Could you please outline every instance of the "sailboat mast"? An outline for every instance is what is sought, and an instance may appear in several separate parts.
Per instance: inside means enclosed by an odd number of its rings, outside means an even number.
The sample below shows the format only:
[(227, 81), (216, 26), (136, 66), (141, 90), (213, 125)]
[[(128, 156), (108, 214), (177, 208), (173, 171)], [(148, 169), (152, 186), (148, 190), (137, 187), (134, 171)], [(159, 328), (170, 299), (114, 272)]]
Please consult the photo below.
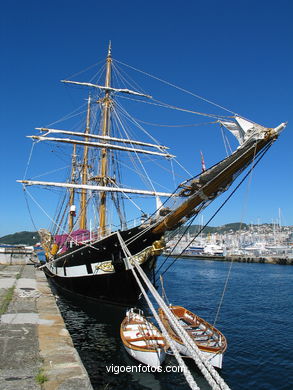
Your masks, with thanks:
[[(109, 136), (110, 128), (110, 112), (111, 104), (110, 91), (106, 90), (104, 99), (103, 104), (103, 115), (102, 132), (102, 136), (105, 137)], [(108, 152), (107, 148), (101, 148), (100, 173), (100, 178), (102, 186), (107, 186), (108, 182)], [(105, 235), (106, 231), (106, 192), (102, 191), (100, 194), (99, 220), (100, 228), (100, 234), (101, 236)], [(111, 46), (110, 42), (108, 50), (108, 54), (106, 64), (106, 70), (105, 87), (107, 88), (111, 86), (111, 73), (112, 67)]]
[[(73, 229), (74, 224), (75, 208), (74, 203), (75, 193), (75, 189), (73, 188), (70, 189), (69, 208), (69, 221), (68, 228), (69, 226), (69, 231), (70, 233)], [(76, 167), (76, 144), (74, 144), (73, 147), (72, 161), (71, 176), (71, 183), (75, 183)]]
[[(87, 191), (86, 189), (82, 189), (81, 193), (80, 204), (80, 229), (86, 229), (87, 223)], [(85, 145), (84, 148), (83, 158), (82, 171), (82, 183), (83, 185), (87, 184), (88, 178), (88, 149), (89, 149), (88, 145)], [(91, 101), (90, 97), (88, 98), (87, 113), (86, 121), (85, 138), (86, 143), (88, 140), (87, 134), (88, 135), (90, 131), (90, 107)]]

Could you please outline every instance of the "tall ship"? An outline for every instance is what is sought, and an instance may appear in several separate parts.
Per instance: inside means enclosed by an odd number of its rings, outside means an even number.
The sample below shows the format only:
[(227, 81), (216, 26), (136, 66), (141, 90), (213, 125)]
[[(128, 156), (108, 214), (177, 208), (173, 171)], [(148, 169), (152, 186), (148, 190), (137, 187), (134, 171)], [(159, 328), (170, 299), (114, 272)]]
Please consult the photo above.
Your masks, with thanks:
[[(62, 80), (67, 84), (71, 84), (71, 92), (75, 88), (88, 90), (88, 99), (79, 112), (85, 116), (80, 129), (45, 126), (37, 128), (38, 134), (29, 136), (33, 141), (32, 152), (45, 144), (52, 153), (53, 147), (57, 150), (59, 161), (66, 166), (65, 170), (49, 164), (43, 148), (39, 154), (39, 167), (48, 168), (48, 181), (37, 175), (28, 177), (28, 169), (25, 177), (19, 181), (30, 198), (51, 220), (51, 228), (38, 230), (47, 260), (43, 267), (45, 272), (58, 287), (65, 292), (91, 300), (118, 305), (130, 305), (137, 301), (140, 291), (131, 271), (134, 257), (152, 280), (157, 258), (165, 248), (164, 234), (184, 224), (199, 213), (215, 199), (229, 188), (233, 182), (251, 163), (255, 164), (276, 140), (286, 124), (282, 123), (273, 129), (265, 127), (238, 115), (223, 115), (194, 112), (159, 101), (143, 90), (136, 84), (131, 88), (123, 73), (118, 73), (112, 55), (111, 45), (109, 45), (107, 56), (103, 65), (104, 73), (102, 79), (100, 73), (95, 80), (85, 81)], [(137, 106), (141, 105), (148, 112), (150, 105), (190, 112), (194, 115), (201, 115), (234, 135), (239, 144), (236, 150), (209, 168), (204, 168), (198, 175), (178, 180), (171, 191), (162, 189), (161, 182), (151, 182), (149, 163), (160, 158), (172, 166), (175, 157), (167, 146), (163, 145), (145, 130), (145, 125), (125, 109), (121, 103), (122, 99), (129, 100)], [(32, 186), (46, 191), (42, 203), (30, 191)], [(50, 213), (53, 206), (48, 198), (51, 193), (59, 202), (54, 218)], [(126, 257), (120, 243), (121, 236), (132, 256)], [(178, 131), (178, 142), (188, 142), (188, 138), (183, 138)], [(139, 129), (141, 137), (135, 137), (133, 127)], [(50, 152), (49, 158), (56, 156)], [(159, 168), (159, 162), (153, 172)], [(56, 174), (57, 179), (51, 178)]]

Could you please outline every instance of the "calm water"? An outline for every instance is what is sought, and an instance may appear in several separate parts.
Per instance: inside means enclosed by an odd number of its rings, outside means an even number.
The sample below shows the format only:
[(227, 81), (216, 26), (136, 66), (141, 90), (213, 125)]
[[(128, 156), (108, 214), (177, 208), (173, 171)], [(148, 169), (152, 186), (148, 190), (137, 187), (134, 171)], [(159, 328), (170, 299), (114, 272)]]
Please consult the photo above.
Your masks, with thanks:
[[(228, 341), (228, 349), (225, 355), (223, 368), (221, 372), (222, 377), (233, 390), (246, 389), (288, 390), (293, 388), (293, 367), (292, 358), (293, 334), (292, 330), (293, 312), (292, 293), (293, 267), (274, 265), (233, 263), (223, 303), (216, 326), (224, 333)], [(103, 323), (82, 311), (63, 298), (59, 298), (58, 302), (66, 323), (77, 349), (90, 376), (94, 389), (147, 389), (162, 390), (189, 389), (182, 374), (176, 373), (121, 373), (117, 375), (107, 372), (106, 366), (134, 366), (138, 365), (125, 351), (120, 340), (119, 333), (120, 320), (114, 320), (109, 323)], [(165, 291), (171, 303), (185, 306), (200, 316), (213, 323), (231, 263), (223, 262), (180, 259), (164, 276)], [(201, 389), (210, 389), (192, 362), (188, 361), (188, 365)], [(177, 366), (176, 360), (172, 357), (167, 357), (165, 364)], [(162, 261), (160, 257), (158, 266)]]

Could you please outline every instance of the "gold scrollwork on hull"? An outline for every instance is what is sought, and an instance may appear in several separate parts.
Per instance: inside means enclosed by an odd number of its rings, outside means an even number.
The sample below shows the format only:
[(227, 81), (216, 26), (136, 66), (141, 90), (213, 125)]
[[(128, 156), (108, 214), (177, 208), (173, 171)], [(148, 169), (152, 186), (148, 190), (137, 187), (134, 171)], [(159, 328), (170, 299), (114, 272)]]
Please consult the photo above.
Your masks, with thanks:
[(99, 269), (103, 271), (104, 272), (114, 272), (114, 268), (111, 261), (107, 261), (96, 265), (96, 270), (100, 270)]
[(148, 247), (138, 254), (131, 257), (133, 258), (129, 259), (129, 263), (132, 265), (134, 265), (136, 261), (139, 264), (143, 264), (148, 258), (148, 257), (152, 256), (152, 247)]
[[(152, 245), (152, 246), (146, 248), (142, 251), (139, 253), (135, 255), (130, 259), (127, 260), (129, 260), (129, 264), (134, 265), (135, 261), (136, 262), (141, 265), (142, 264), (150, 257), (152, 256), (156, 256), (160, 255), (165, 247), (165, 243), (164, 240), (156, 240)], [(96, 270), (100, 270), (104, 272), (114, 272), (114, 268), (112, 262), (110, 261), (105, 261), (95, 266)]]

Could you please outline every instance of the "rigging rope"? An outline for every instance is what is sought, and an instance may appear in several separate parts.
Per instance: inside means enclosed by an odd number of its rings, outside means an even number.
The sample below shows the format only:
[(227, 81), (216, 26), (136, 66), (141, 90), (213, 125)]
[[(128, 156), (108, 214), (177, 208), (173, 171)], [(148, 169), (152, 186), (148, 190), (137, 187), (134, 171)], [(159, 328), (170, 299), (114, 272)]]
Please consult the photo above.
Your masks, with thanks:
[[(156, 191), (154, 186), (149, 175), (148, 174), (141, 160), (141, 159), (138, 154), (134, 148), (134, 153), (141, 166), (141, 167), (145, 174), (145, 176), (150, 186), (154, 192)], [(113, 106), (113, 111), (115, 114), (117, 119), (125, 133), (128, 140), (130, 140), (129, 136), (126, 130), (121, 121), (121, 120), (117, 114), (117, 113), (114, 107)]]
[(140, 70), (127, 64), (117, 60), (115, 60), (116, 62), (121, 64), (138, 72), (148, 76), (161, 82), (165, 84), (175, 88), (193, 96), (210, 104), (222, 109), (235, 115), (237, 115), (236, 113), (226, 108), (198, 95), (191, 92), (181, 87), (176, 86), (176, 85), (164, 80), (150, 74), (146, 72)]
[[(144, 129), (144, 127), (140, 125), (134, 117), (130, 115), (128, 111), (120, 104), (116, 100), (116, 104), (120, 111), (123, 116), (125, 117), (135, 125), (139, 129), (144, 133), (154, 142), (159, 146), (160, 146), (160, 144), (157, 139)], [(141, 103), (141, 100), (140, 101)]]
[[(147, 91), (144, 90), (136, 81), (131, 78), (129, 74), (128, 74), (121, 69), (123, 68), (118, 68), (115, 63), (115, 61), (112, 61), (112, 68), (117, 74), (117, 78), (120, 77), (123, 85), (123, 82), (125, 82), (125, 84), (130, 86), (130, 89), (139, 91), (141, 93), (147, 95)], [(131, 81), (131, 82), (127, 80), (127, 76)], [(126, 77), (125, 78), (122, 73), (124, 73)], [(131, 84), (132, 83), (134, 84)]]
[(152, 97), (153, 102), (149, 101), (141, 100), (124, 96), (119, 96), (119, 98), (121, 98), (138, 102), (162, 107), (172, 109), (179, 111), (185, 112), (202, 116), (218, 119), (220, 118), (221, 120), (229, 118), (234, 118), (234, 116), (228, 116), (213, 114), (204, 113), (192, 110), (182, 108), (172, 105), (162, 102), (153, 98)]
[(82, 107), (86, 106), (87, 103), (85, 103), (81, 105), (76, 109), (74, 110), (70, 113), (64, 116), (58, 120), (55, 121), (47, 125), (47, 127), (49, 127), (53, 125), (64, 121), (72, 118), (85, 113), (88, 111), (86, 110), (85, 110), (78, 112), (75, 114), (74, 114), (78, 109), (79, 111)]
[[(128, 194), (123, 191), (121, 191), (124, 196), (142, 213), (145, 214), (145, 212), (131, 199), (133, 198), (130, 198)], [(117, 184), (110, 178), (109, 177), (110, 182), (114, 185), (114, 188), (116, 185), (116, 188), (119, 188)]]
[(46, 173), (39, 174), (35, 176), (33, 176), (29, 179), (34, 180), (41, 177), (46, 176), (53, 173), (59, 172), (65, 169), (67, 169), (71, 166), (65, 166), (63, 167), (49, 171), (45, 172)]
[(173, 161), (173, 159), (170, 159), (170, 163), (172, 175), (173, 183), (174, 188), (176, 188), (175, 173)]
[[(169, 269), (180, 257), (187, 248), (189, 246), (190, 246), (199, 235), (207, 226), (214, 218), (238, 189), (250, 174), (251, 172), (260, 161), (271, 146), (272, 144), (272, 140), (264, 149), (259, 156), (256, 162), (253, 162), (253, 164), (250, 168), (249, 170), (231, 193), (213, 214), (207, 222), (194, 237), (188, 245), (183, 249), (179, 255), (177, 255), (173, 261), (161, 275), (162, 275), (168, 271)], [(165, 259), (163, 263), (160, 268), (162, 267), (170, 256), (170, 253)], [(156, 281), (157, 283), (157, 278)]]
[[(27, 190), (25, 185), (22, 187), (26, 188), (24, 190), (38, 207), (39, 207), (52, 223), (52, 226), (54, 226), (58, 229), (59, 229), (64, 232), (63, 233), (67, 235), (67, 240), (70, 239), (73, 241), (75, 241), (74, 237), (71, 236), (71, 232), (67, 233), (64, 228), (55, 222), (50, 216), (36, 200)], [(98, 251), (98, 248), (93, 247), (94, 242), (93, 244), (88, 243), (84, 246), (86, 247), (90, 247), (91, 248)], [(47, 265), (52, 263), (57, 259), (54, 259), (49, 261), (44, 265), (39, 268), (43, 268)], [(84, 247), (80, 247), (76, 250), (70, 253), (72, 254), (79, 251), (84, 249)], [(65, 255), (61, 256), (58, 257), (58, 260), (68, 256), (66, 253)], [(35, 225), (31, 215), (32, 222), (36, 230), (38, 230)], [(28, 208), (30, 211), (29, 207)]]
[[(227, 275), (222, 293), (218, 307), (213, 324), (213, 326), (215, 326), (217, 322), (220, 312), (224, 299), (230, 277), (234, 260), (232, 259), (230, 263), (230, 266)], [(253, 157), (251, 170), (248, 172), (249, 178), (248, 183), (248, 187), (250, 186), (252, 178), (252, 175), (254, 167), (254, 163), (256, 155), (256, 148), (255, 150), (254, 157)], [(240, 230), (242, 228), (242, 224), (243, 216), (241, 218)]]
[(165, 291), (163, 278), (160, 274), (160, 278), (162, 293), (162, 297), (164, 301), (168, 304), (169, 307), (170, 305), (167, 295)]
[(24, 179), (25, 181), (27, 173), (30, 163), (31, 160), (34, 147), (34, 146), (36, 143), (36, 142), (35, 140), (32, 144), (28, 160), (24, 174), (23, 180)]
[(25, 199), (29, 214), (31, 221), (34, 227), (35, 231), (39, 231), (38, 230), (34, 222), (31, 212), (30, 207), (27, 196), (27, 191), (25, 186), (23, 186), (24, 196), (25, 194)]
[[(187, 232), (190, 227), (197, 216), (196, 214), (188, 223), (184, 231), (179, 239), (176, 243), (172, 250), (165, 259), (158, 269), (157, 271), (156, 269), (156, 275), (164, 265), (172, 253), (176, 248), (180, 242), (183, 238), (183, 237)], [(182, 251), (180, 255), (183, 253)], [(163, 274), (160, 275), (160, 276), (161, 277)], [(156, 283), (158, 280), (157, 278)], [(185, 247), (184, 251), (186, 249)], [(188, 246), (190, 245), (189, 243)]]
[(214, 124), (218, 123), (218, 121), (204, 122), (200, 123), (186, 124), (170, 125), (166, 124), (159, 124), (151, 122), (144, 121), (139, 119), (135, 118), (135, 120), (141, 123), (153, 126), (160, 127), (168, 127), (172, 128), (183, 127), (195, 127), (202, 126), (210, 124)]
[[(122, 105), (120, 105), (116, 100), (116, 105), (119, 109), (122, 115), (123, 115), (131, 121), (135, 125), (141, 130), (151, 139), (158, 145), (160, 145), (160, 144), (156, 138), (155, 138), (149, 133), (139, 124), (137, 119), (136, 119), (132, 116), (124, 109)], [(192, 177), (191, 173), (184, 168), (175, 157), (173, 159), (179, 167), (191, 177)], [(215, 122), (208, 122), (211, 123), (217, 123)], [(158, 165), (159, 165), (157, 161), (156, 163)], [(140, 122), (144, 123), (141, 121), (140, 121)]]
[(209, 117), (217, 119), (222, 118), (220, 119), (229, 118), (234, 118), (234, 116), (226, 116), (214, 114), (204, 113), (192, 110), (186, 109), (169, 104), (163, 102), (159, 100), (153, 98), (152, 100), (158, 103), (158, 105), (160, 105), (164, 107), (180, 111), (185, 112), (186, 112), (202, 116)]
[(83, 73), (102, 63), (104, 63), (104, 61), (102, 60), (98, 62), (89, 66), (86, 68), (74, 74), (70, 75), (67, 77), (65, 78), (68, 79), (73, 78), (81, 74), (82, 73)]
[(228, 151), (227, 144), (223, 129), (223, 128), (222, 124), (220, 127), (221, 129), (221, 133), (225, 149), (226, 153), (227, 158), (229, 155)]

